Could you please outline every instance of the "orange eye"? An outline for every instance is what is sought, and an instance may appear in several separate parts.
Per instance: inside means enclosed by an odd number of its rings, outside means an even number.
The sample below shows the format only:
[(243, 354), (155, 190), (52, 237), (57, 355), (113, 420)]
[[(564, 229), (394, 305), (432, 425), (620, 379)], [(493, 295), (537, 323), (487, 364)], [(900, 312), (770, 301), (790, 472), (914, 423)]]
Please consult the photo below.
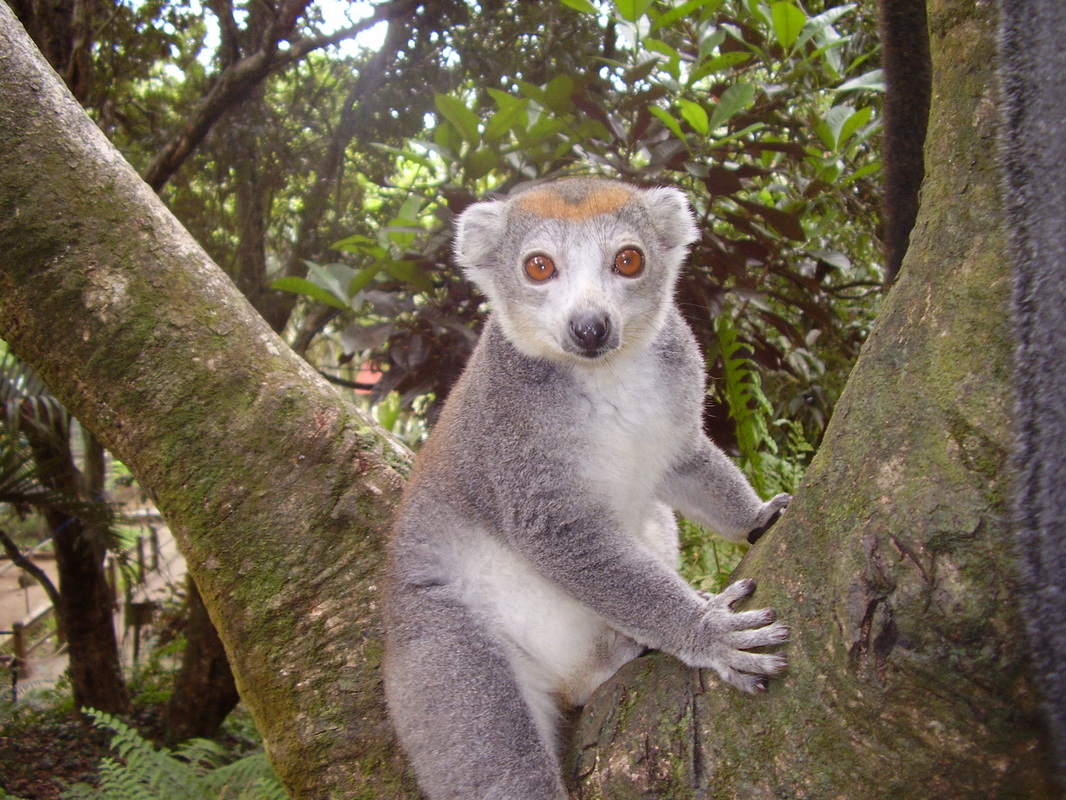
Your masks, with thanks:
[(547, 256), (538, 254), (530, 257), (526, 260), (524, 265), (525, 271), (529, 278), (536, 282), (543, 282), (555, 276), (556, 272), (556, 268), (552, 259)]
[(615, 256), (614, 265), (614, 270), (621, 275), (628, 277), (633, 277), (640, 273), (643, 267), (644, 258), (641, 252), (634, 248), (627, 248), (622, 250)]

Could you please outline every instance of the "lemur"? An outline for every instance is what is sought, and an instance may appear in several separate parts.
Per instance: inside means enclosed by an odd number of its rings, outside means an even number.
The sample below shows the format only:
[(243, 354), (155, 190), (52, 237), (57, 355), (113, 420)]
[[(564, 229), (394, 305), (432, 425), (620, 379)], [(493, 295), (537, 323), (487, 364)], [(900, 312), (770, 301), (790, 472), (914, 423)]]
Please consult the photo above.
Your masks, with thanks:
[(782, 653), (757, 650), (786, 642), (789, 632), (770, 610), (733, 610), (756, 589), (753, 580), (740, 580), (717, 595), (697, 592), (676, 573), (679, 545), (674, 510), (732, 540), (763, 530), (786, 507), (788, 494), (763, 503), (734, 463), (705, 436), (700, 425), (706, 383), (700, 350), (674, 303), (675, 281), (697, 229), (685, 196), (674, 188), (638, 188), (614, 181), (575, 178), (539, 185), (504, 200), (475, 203), (458, 217), (455, 249), (458, 261), (489, 300), (491, 313), (475, 350), (418, 459), (395, 522), (386, 592), (385, 687), (390, 716), (428, 798), (559, 800), (566, 797), (557, 753), (560, 712), (584, 704), (599, 685), (647, 647), (669, 652), (691, 667), (712, 668), (727, 682), (746, 692), (760, 692), (787, 664)]

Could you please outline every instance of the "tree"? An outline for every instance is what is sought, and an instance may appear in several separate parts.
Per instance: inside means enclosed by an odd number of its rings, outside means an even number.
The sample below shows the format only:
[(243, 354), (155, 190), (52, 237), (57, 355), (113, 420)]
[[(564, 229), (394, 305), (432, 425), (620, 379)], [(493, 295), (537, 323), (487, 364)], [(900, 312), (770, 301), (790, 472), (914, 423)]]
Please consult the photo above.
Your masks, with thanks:
[[(667, 796), (1052, 797), (1017, 620), (1005, 526), (1009, 341), (1001, 218), (994, 192), (991, 10), (944, 1), (930, 7), (937, 83), (931, 125), (932, 168), (911, 252), (793, 508), (750, 555), (743, 572), (760, 579), (759, 602), (775, 606), (794, 627), (790, 675), (760, 699), (738, 697), (662, 657), (642, 658), (609, 682), (585, 711), (578, 734), (582, 796), (633, 796), (641, 788)], [(383, 537), (408, 456), (293, 356), (183, 232), (57, 83), (4, 7), (0, 8), (0, 334), (34, 365), (65, 404), (151, 488), (176, 533), (281, 777), (296, 797), (414, 797), (384, 721), (376, 676), (378, 644), (374, 586), (381, 578)]]
[(72, 418), (33, 372), (8, 353), (0, 364), (0, 459), (4, 502), (19, 508), (32, 507), (43, 517), (51, 533), (59, 582), (58, 590), (45, 573), (21, 556), (13, 540), (0, 530), (0, 540), (9, 557), (36, 578), (46, 590), (53, 605), (60, 635), (68, 646), (70, 683), (76, 704), (121, 713), (129, 711), (129, 698), (123, 678), (113, 619), (113, 593), (103, 566), (108, 547), (115, 543), (113, 510), (103, 497), (104, 477), (103, 451), (89, 431), (82, 431), (83, 469), (78, 468), (71, 439), (75, 429)]
[[(408, 456), (346, 403), (302, 360), (291, 353), (188, 236), (64, 91), (5, 6), (0, 6), (5, 98), (0, 116), (0, 172), (12, 174), (0, 200), (0, 236), (4, 267), (14, 268), (0, 279), (12, 304), (0, 312), (5, 337), (32, 363), (43, 364), (38, 346), (54, 335), (64, 338), (64, 356), (40, 374), (149, 488), (170, 523), (229, 654), (239, 688), (257, 715), (287, 783), (302, 796), (343, 796), (349, 766), (362, 762), (368, 775), (396, 775), (375, 765), (397, 759), (379, 737), (384, 722), (381, 702), (373, 688), (377, 635), (371, 588), (378, 578), (389, 508), (397, 495)], [(104, 393), (71, 393), (61, 374), (72, 368)], [(62, 132), (80, 168), (55, 163), (56, 136)], [(31, 306), (49, 316), (47, 333), (23, 315)], [(48, 260), (49, 290), (31, 276)], [(30, 129), (14, 124), (20, 105)], [(85, 348), (79, 354), (67, 348), (76, 340)], [(47, 211), (45, 198), (63, 201)]]

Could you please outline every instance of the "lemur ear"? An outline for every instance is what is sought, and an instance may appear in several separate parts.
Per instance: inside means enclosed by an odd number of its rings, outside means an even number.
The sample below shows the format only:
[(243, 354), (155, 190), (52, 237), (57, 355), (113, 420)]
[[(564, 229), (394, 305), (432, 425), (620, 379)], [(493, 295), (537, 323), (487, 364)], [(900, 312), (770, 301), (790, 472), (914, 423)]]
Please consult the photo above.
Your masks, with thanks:
[(640, 191), (662, 242), (668, 249), (686, 246), (699, 239), (699, 230), (695, 222), (692, 210), (684, 194), (678, 189), (671, 187), (657, 187)]
[(457, 261), (467, 270), (475, 270), (485, 265), (491, 255), (497, 248), (505, 227), (506, 203), (499, 201), (483, 201), (472, 204), (461, 213), (456, 222), (456, 230), (454, 248)]

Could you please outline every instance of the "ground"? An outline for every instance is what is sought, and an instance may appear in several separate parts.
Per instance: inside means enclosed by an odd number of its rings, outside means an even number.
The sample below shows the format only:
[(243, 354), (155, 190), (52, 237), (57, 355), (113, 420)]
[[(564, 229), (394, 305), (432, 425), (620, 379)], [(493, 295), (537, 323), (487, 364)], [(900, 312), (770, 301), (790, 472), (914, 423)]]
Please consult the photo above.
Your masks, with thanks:
[(21, 719), (14, 719), (6, 712), (0, 710), (0, 788), (9, 795), (28, 800), (55, 800), (65, 788), (79, 782), (94, 782), (100, 759), (109, 754), (108, 735), (94, 731), (71, 716), (56, 712), (43, 713), (39, 716), (19, 715)]

